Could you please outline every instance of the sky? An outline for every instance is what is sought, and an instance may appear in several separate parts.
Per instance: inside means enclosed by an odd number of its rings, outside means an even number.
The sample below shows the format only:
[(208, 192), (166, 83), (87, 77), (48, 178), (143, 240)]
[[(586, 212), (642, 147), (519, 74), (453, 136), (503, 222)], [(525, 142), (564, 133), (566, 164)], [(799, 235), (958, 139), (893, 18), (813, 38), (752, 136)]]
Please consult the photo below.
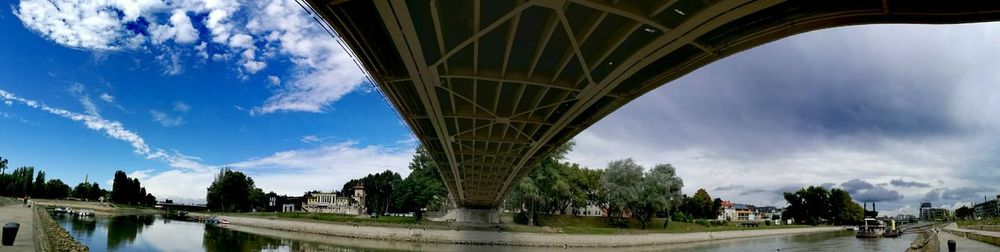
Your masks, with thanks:
[[(126, 171), (160, 199), (199, 203), (220, 166), (246, 172), (264, 190), (293, 195), (310, 190), (334, 190), (353, 178), (388, 169), (405, 175), (417, 141), (339, 43), (292, 0), (238, 2), (217, 0), (145, 1), (53, 1), (25, 0), (0, 12), (0, 133), (0, 155), (14, 167), (31, 165), (74, 186), (86, 178), (108, 188), (115, 170)], [(687, 195), (703, 187), (714, 197), (757, 205), (785, 205), (780, 193), (811, 185), (845, 189), (856, 199), (876, 203), (884, 214), (914, 213), (922, 200), (951, 209), (998, 193), (1000, 129), (1000, 94), (993, 86), (1000, 82), (1000, 23), (954, 25), (877, 25), (844, 27), (811, 32), (783, 39), (719, 60), (636, 99), (575, 137), (576, 146), (566, 160), (601, 170), (612, 160), (630, 157), (648, 167), (661, 163), (673, 163), (684, 182)]]

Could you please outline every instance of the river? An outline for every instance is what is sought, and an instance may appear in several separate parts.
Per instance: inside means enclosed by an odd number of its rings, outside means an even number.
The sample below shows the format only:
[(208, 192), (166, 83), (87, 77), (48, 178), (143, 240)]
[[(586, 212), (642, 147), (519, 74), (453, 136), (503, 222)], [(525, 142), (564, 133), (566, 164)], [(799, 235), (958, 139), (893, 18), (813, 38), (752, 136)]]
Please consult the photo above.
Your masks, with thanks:
[[(133, 215), (113, 216), (79, 217), (63, 214), (54, 214), (53, 218), (75, 238), (96, 252), (107, 251), (342, 251), (346, 252), (361, 251), (568, 251), (576, 252), (622, 250), (618, 249), (544, 248), (427, 244), (330, 237), (233, 226), (225, 227), (201, 223), (173, 220), (150, 215), (142, 216)], [(912, 233), (898, 238), (868, 239), (855, 239), (852, 230), (814, 234), (777, 236), (771, 237), (738, 239), (664, 246), (628, 248), (629, 251), (904, 251), (915, 237)]]

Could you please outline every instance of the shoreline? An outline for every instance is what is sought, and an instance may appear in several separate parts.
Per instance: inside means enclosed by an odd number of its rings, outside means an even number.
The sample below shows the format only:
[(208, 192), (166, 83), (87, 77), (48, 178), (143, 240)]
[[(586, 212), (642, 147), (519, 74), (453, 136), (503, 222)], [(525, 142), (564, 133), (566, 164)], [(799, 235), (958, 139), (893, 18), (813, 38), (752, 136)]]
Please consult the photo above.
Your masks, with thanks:
[(840, 227), (816, 227), (706, 232), (681, 233), (633, 234), (607, 235), (581, 234), (554, 234), (443, 229), (384, 227), (327, 223), (281, 219), (272, 219), (219, 215), (218, 217), (228, 220), (237, 229), (245, 227), (305, 234), (364, 239), (370, 240), (446, 244), (504, 246), (534, 247), (595, 248), (628, 247), (639, 247), (714, 241), (732, 239), (839, 231), (844, 230)]

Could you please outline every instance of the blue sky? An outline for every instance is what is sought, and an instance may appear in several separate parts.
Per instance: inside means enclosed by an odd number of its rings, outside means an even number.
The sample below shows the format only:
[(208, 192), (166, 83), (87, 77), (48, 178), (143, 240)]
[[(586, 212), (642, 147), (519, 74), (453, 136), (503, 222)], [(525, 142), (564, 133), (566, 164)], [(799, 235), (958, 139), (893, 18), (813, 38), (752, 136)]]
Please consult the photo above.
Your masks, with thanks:
[[(204, 183), (215, 166), (230, 165), (254, 175), (263, 188), (293, 194), (314, 189), (331, 190), (348, 180), (377, 170), (392, 169), (406, 174), (406, 162), (415, 144), (410, 133), (329, 35), (292, 1), (276, 1), (274, 7), (288, 13), (258, 13), (269, 7), (262, 2), (230, 7), (197, 3), (139, 7), (138, 21), (129, 21), (124, 5), (108, 4), (109, 22), (125, 29), (103, 34), (108, 28), (86, 26), (87, 21), (55, 23), (43, 19), (56, 16), (102, 16), (102, 9), (70, 6), (59, 11), (44, 9), (45, 1), (27, 1), (9, 6), (12, 11), (0, 13), (0, 29), (6, 32), (0, 39), (0, 89), (9, 95), (0, 107), (0, 155), (10, 160), (10, 166), (32, 165), (47, 172), (48, 178), (58, 178), (75, 185), (89, 175), (91, 181), (108, 181), (118, 168), (143, 178), (151, 191), (165, 197), (197, 199), (204, 197)], [(213, 30), (207, 27), (210, 12), (236, 9), (215, 33), (229, 33), (230, 39), (215, 40)], [(281, 27), (247, 28), (251, 22), (266, 23), (271, 15), (286, 15), (296, 18), (280, 20), (305, 27), (288, 32)], [(23, 101), (31, 101), (92, 119), (93, 125), (28, 105)], [(192, 28), (186, 32), (174, 23), (173, 13), (185, 13)], [(134, 137), (141, 138), (143, 147), (136, 147)], [(239, 37), (250, 37), (252, 42), (239, 42)], [(363, 159), (386, 161), (380, 165)], [(189, 185), (169, 182), (197, 182)], [(332, 47), (340, 53), (328, 53)], [(134, 23), (147, 23), (144, 28)]]
[[(92, 181), (106, 182), (119, 168), (138, 178), (157, 197), (199, 202), (219, 166), (230, 166), (250, 174), (263, 189), (289, 194), (338, 188), (347, 180), (389, 168), (405, 175), (416, 141), (333, 38), (293, 1), (281, 0), (244, 2), (215, 0), (150, 1), (50, 1), (28, 0), (9, 4), (9, 11), (0, 12), (0, 138), (0, 154), (15, 166), (32, 165), (73, 185), (88, 175)], [(630, 157), (645, 165), (672, 163), (684, 181), (686, 194), (705, 187), (714, 197), (760, 205), (785, 205), (780, 193), (810, 184), (847, 189), (857, 199), (876, 201), (885, 213), (913, 213), (921, 200), (952, 208), (998, 194), (1000, 131), (1000, 92), (995, 85), (1000, 82), (1000, 25), (993, 23), (957, 25), (886, 25), (843, 27), (807, 33), (787, 38), (720, 60), (642, 96), (578, 135), (576, 148), (568, 159), (599, 170), (612, 160)]]

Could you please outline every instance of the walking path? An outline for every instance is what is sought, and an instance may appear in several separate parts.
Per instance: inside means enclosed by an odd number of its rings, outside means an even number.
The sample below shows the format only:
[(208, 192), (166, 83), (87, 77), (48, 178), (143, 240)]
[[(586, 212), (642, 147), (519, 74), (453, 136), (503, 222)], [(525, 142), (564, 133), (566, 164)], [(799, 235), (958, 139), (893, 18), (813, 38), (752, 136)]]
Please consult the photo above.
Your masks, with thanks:
[(534, 246), (547, 247), (616, 247), (660, 245), (752, 237), (838, 231), (842, 227), (814, 227), (710, 232), (653, 234), (613, 235), (589, 235), (528, 233), (460, 230), (441, 230), (412, 228), (360, 226), (306, 221), (227, 216), (217, 216), (235, 225), (276, 230), (378, 240), (485, 245)]
[(24, 207), (18, 203), (14, 205), (11, 205), (0, 207), (0, 227), (5, 224), (11, 222), (15, 222), (20, 224), (15, 241), (13, 246), (0, 246), (0, 251), (13, 251), (17, 252), (24, 251), (35, 251), (35, 246), (33, 238), (33, 226), (32, 209)]
[[(944, 232), (939, 232), (938, 235), (940, 242), (940, 247), (943, 252), (948, 250), (947, 240), (956, 240), (956, 251), (995, 251), (1000, 250), (1000, 246), (995, 245), (963, 237), (954, 233)], [(964, 229), (958, 228), (955, 223), (951, 223), (943, 228), (944, 230), (962, 233), (972, 233), (986, 236), (990, 236), (994, 238), (994, 240), (1000, 240), (1000, 232), (996, 232), (977, 230)]]

